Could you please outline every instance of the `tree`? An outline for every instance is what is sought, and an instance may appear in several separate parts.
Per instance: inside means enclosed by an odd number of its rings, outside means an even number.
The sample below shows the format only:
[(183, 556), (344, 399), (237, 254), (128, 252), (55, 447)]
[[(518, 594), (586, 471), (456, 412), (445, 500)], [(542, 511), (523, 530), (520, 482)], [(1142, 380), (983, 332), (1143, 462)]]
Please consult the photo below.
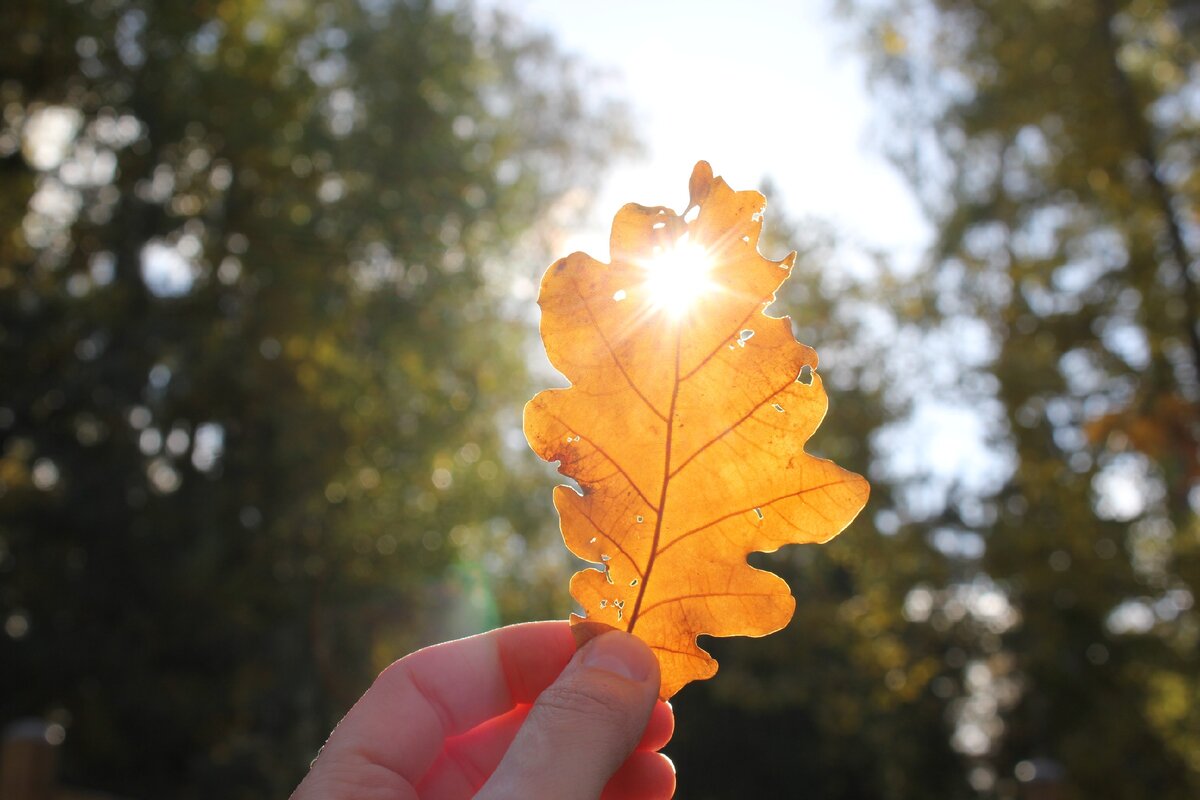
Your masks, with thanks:
[(920, 294), (904, 284), (883, 256), (854, 248), (845, 235), (814, 219), (796, 223), (772, 200), (761, 250), (773, 258), (795, 247), (801, 253), (771, 312), (791, 316), (798, 340), (816, 348), (831, 407), (810, 445), (813, 453), (870, 476), (871, 497), (866, 509), (847, 530), (826, 545), (793, 547), (751, 560), (786, 578), (798, 602), (795, 617), (785, 630), (764, 639), (712, 639), (702, 642), (722, 664), (716, 678), (690, 685), (673, 700), (679, 727), (667, 751), (678, 767), (679, 796), (693, 798), (782, 797), (805, 793), (826, 798), (949, 798), (970, 796), (962, 760), (950, 747), (949, 704), (956, 695), (961, 669), (982, 625), (972, 614), (936, 629), (913, 616), (908, 598), (913, 588), (952, 582), (958, 566), (929, 542), (920, 526), (900, 523), (903, 485), (881, 468), (872, 443), (905, 406), (906, 369), (898, 358), (923, 312)]
[(930, 328), (963, 320), (982, 325), (988, 357), (961, 371), (960, 393), (994, 414), (994, 435), (1003, 443), (1009, 476), (992, 489), (961, 498), (979, 514), (952, 503), (929, 527), (953, 518), (960, 529), (986, 537), (986, 553), (977, 568), (1000, 586), (1021, 617), (994, 649), (985, 683), (1003, 673), (1021, 689), (1011, 709), (993, 709), (993, 735), (958, 744), (980, 760), (975, 783), (981, 792), (1012, 796), (1016, 784), (1052, 775), (1064, 797), (1192, 797), (1200, 788), (1200, 743), (1192, 732), (1200, 719), (1193, 679), (1200, 668), (1194, 599), (1198, 578), (1194, 497), (1200, 436), (1195, 225), (1200, 186), (1195, 147), (1198, 120), (1185, 99), (1197, 92), (1197, 17), (1190, 3), (1100, 0), (1073, 3), (934, 0), (897, 4), (851, 3), (874, 51), (878, 90), (897, 135), (889, 144), (923, 200), (939, 234), (922, 284), (939, 313)]
[(517, 553), (548, 519), (530, 459), (505, 445), (497, 422), (524, 400), (524, 325), (507, 304), (514, 252), (545, 260), (525, 232), (567, 189), (581, 186), (625, 141), (618, 107), (582, 93), (582, 72), (544, 40), (526, 36), (508, 19), (428, 2), (226, 3), (76, 2), (7, 2), (0, 18), (12, 41), (0, 54), (5, 118), (0, 137), (0, 465), (0, 614), (6, 621), (0, 656), (11, 689), (0, 702), (0, 719), (39, 713), (67, 727), (65, 777), (79, 784), (139, 796), (279, 796), (294, 784), (330, 727), (381, 666), (417, 643), (487, 621), (478, 568), (453, 569), (482, 539), (494, 559)]

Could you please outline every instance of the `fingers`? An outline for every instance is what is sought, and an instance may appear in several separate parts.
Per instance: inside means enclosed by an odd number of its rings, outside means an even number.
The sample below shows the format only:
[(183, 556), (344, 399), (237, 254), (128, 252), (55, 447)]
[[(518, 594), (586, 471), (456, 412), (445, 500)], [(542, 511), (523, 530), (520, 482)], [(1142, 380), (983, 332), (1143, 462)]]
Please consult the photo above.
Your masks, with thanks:
[(636, 748), (638, 750), (655, 751), (659, 750), (669, 742), (673, 734), (675, 721), (672, 708), (667, 702), (657, 701), (653, 709), (644, 733)]
[[(435, 800), (467, 800), (475, 795), (494, 771), (530, 712), (531, 706), (522, 705), (500, 717), (486, 722), (467, 733), (447, 741), (444, 750), (417, 787), (419, 797)], [(630, 800), (669, 797), (674, 785), (674, 771), (665, 755), (656, 760), (659, 774), (649, 775), (650, 794), (632, 793), (630, 788), (647, 770), (644, 762), (635, 767), (631, 763), (650, 751), (655, 751), (665, 746), (673, 734), (674, 722), (672, 709), (666, 702), (658, 701), (655, 705), (644, 733), (634, 752), (609, 783), (608, 790), (618, 792), (608, 796)], [(664, 772), (671, 776), (669, 789), (663, 794)]]
[[(622, 758), (611, 753), (659, 749), (670, 739), (674, 723), (669, 705), (653, 702), (657, 691), (657, 663), (641, 643), (604, 645), (588, 658), (578, 657), (564, 670), (576, 648), (565, 621), (514, 626), (419, 651), (388, 668), (337, 728), (296, 797), (331, 796), (347, 775), (354, 775), (356, 785), (369, 776), (371, 787), (394, 797), (422, 797), (471, 797), (496, 769), (532, 708), (528, 705), (554, 681), (555, 689), (534, 710), (535, 723), (499, 777), (523, 775), (530, 767), (528, 742), (557, 735), (587, 718), (592, 724), (584, 725), (573, 762), (583, 766), (563, 770), (559, 775), (576, 786), (595, 785), (579, 794), (554, 788), (520, 787), (517, 795), (596, 798), (611, 773), (617, 771), (605, 799), (644, 800), (670, 797), (675, 777), (669, 759), (637, 753), (618, 771)], [(648, 725), (637, 698), (639, 685), (648, 686), (653, 709)]]
[[(658, 663), (646, 645), (627, 633), (613, 631), (596, 638), (580, 650), (555, 681), (541, 693), (494, 774), (477, 795), (482, 800), (521, 797), (551, 797), (563, 800), (595, 800), (644, 735), (659, 689)], [(650, 761), (634, 769), (646, 768), (649, 774), (661, 768)]]
[(558, 676), (576, 649), (567, 621), (516, 625), (423, 649), (398, 661), (385, 670), (336, 728), (308, 778), (319, 779), (324, 772), (341, 771), (348, 764), (364, 764), (380, 769), (416, 786), (443, 750), (444, 740), (468, 731), (493, 718), (502, 716), (519, 704), (530, 703)]
[(674, 796), (676, 772), (669, 758), (661, 753), (638, 750), (629, 757), (610, 780), (601, 795), (601, 800), (666, 800)]

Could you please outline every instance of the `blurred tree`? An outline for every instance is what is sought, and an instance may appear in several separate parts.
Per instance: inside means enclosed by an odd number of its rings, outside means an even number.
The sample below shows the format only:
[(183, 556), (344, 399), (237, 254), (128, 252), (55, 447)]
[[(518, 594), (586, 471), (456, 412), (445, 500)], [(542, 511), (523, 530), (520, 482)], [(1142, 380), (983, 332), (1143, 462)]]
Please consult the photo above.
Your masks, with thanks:
[[(1193, 598), (1200, 583), (1200, 535), (1196, 515), (1200, 413), (1200, 333), (1197, 328), (1200, 181), (1196, 95), (1200, 90), (1200, 20), (1195, 3), (1160, 0), (914, 0), (900, 3), (849, 2), (870, 39), (894, 157), (909, 175), (938, 230), (931, 270), (921, 278), (936, 314), (929, 327), (958, 326), (976, 333), (961, 342), (963, 351), (981, 345), (987, 356), (961, 368), (958, 392), (990, 418), (1008, 464), (1001, 485), (954, 499), (927, 527), (947, 524), (987, 539), (979, 573), (995, 581), (1019, 615), (1019, 625), (975, 643), (976, 687), (958, 710), (959, 750), (980, 760), (972, 781), (983, 796), (1016, 797), (1043, 779), (1057, 786), (1055, 797), (1184, 798), (1200, 794), (1200, 624)], [(1009, 709), (995, 702), (999, 680), (1008, 682)]]
[(515, 257), (547, 263), (528, 227), (626, 144), (619, 109), (584, 87), (581, 69), (504, 18), (423, 0), (161, 3), (138, 0), (11, 0), (1, 9), (0, 96), (0, 532), (1, 720), (39, 713), (66, 727), (65, 768), (69, 780), (134, 796), (279, 797), (294, 785), (332, 724), (380, 666), (419, 642), (496, 623), (490, 576), (538, 577), (520, 531), (534, 534), (552, 519), (540, 472), (500, 434), (525, 397), (526, 324), (509, 307)]
[(800, 253), (792, 275), (771, 312), (791, 315), (798, 339), (817, 348), (831, 409), (813, 438), (810, 451), (871, 477), (872, 493), (867, 509), (843, 534), (824, 546), (793, 547), (752, 559), (785, 577), (797, 599), (796, 616), (784, 631), (763, 639), (709, 639), (706, 645), (722, 664), (716, 679), (690, 685), (673, 700), (679, 726), (668, 752), (678, 765), (680, 797), (696, 798), (821, 796), (833, 800), (859, 798), (950, 798), (970, 796), (962, 759), (951, 749), (947, 705), (958, 692), (960, 671), (981, 623), (969, 614), (954, 625), (931, 627), (911, 609), (910, 591), (933, 596), (924, 585), (951, 584), (959, 570), (913, 526), (900, 523), (896, 481), (876, 464), (871, 444), (905, 406), (906, 360), (897, 357), (914, 345), (914, 321), (923, 315), (921, 300), (882, 257), (857, 249), (845, 236), (814, 220), (791, 224), (777, 202), (770, 201), (761, 250), (773, 257), (795, 247)]

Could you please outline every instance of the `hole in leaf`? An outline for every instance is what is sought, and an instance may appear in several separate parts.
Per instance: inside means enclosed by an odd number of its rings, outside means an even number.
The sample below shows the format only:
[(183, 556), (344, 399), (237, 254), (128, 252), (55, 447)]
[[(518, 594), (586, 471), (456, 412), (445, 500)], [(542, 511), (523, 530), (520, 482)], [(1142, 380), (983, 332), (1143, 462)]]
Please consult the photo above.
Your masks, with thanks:
[(806, 385), (811, 385), (813, 380), (813, 371), (810, 365), (804, 365), (800, 371), (796, 381)]
[(772, 406), (776, 411), (782, 413), (786, 411), (783, 406), (777, 403), (772, 404)]
[(755, 508), (754, 511), (758, 518), (760, 520), (764, 519), (764, 515), (761, 508)]
[(613, 300), (618, 302), (623, 301), (627, 297), (627, 293), (624, 289), (620, 289), (613, 294)]

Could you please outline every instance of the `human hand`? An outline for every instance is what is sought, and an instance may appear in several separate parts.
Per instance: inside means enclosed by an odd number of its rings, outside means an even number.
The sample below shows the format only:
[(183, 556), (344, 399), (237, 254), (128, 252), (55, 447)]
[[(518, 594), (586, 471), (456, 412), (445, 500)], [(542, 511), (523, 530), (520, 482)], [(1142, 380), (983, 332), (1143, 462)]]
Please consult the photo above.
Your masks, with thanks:
[(675, 778), (671, 762), (658, 751), (674, 732), (670, 706), (656, 700), (659, 684), (658, 663), (649, 649), (635, 637), (621, 632), (606, 632), (577, 651), (566, 621), (521, 624), (426, 648), (399, 660), (385, 670), (335, 729), (307, 776), (292, 795), (292, 800), (447, 800), (473, 797), (485, 800), (666, 800), (674, 794)]

